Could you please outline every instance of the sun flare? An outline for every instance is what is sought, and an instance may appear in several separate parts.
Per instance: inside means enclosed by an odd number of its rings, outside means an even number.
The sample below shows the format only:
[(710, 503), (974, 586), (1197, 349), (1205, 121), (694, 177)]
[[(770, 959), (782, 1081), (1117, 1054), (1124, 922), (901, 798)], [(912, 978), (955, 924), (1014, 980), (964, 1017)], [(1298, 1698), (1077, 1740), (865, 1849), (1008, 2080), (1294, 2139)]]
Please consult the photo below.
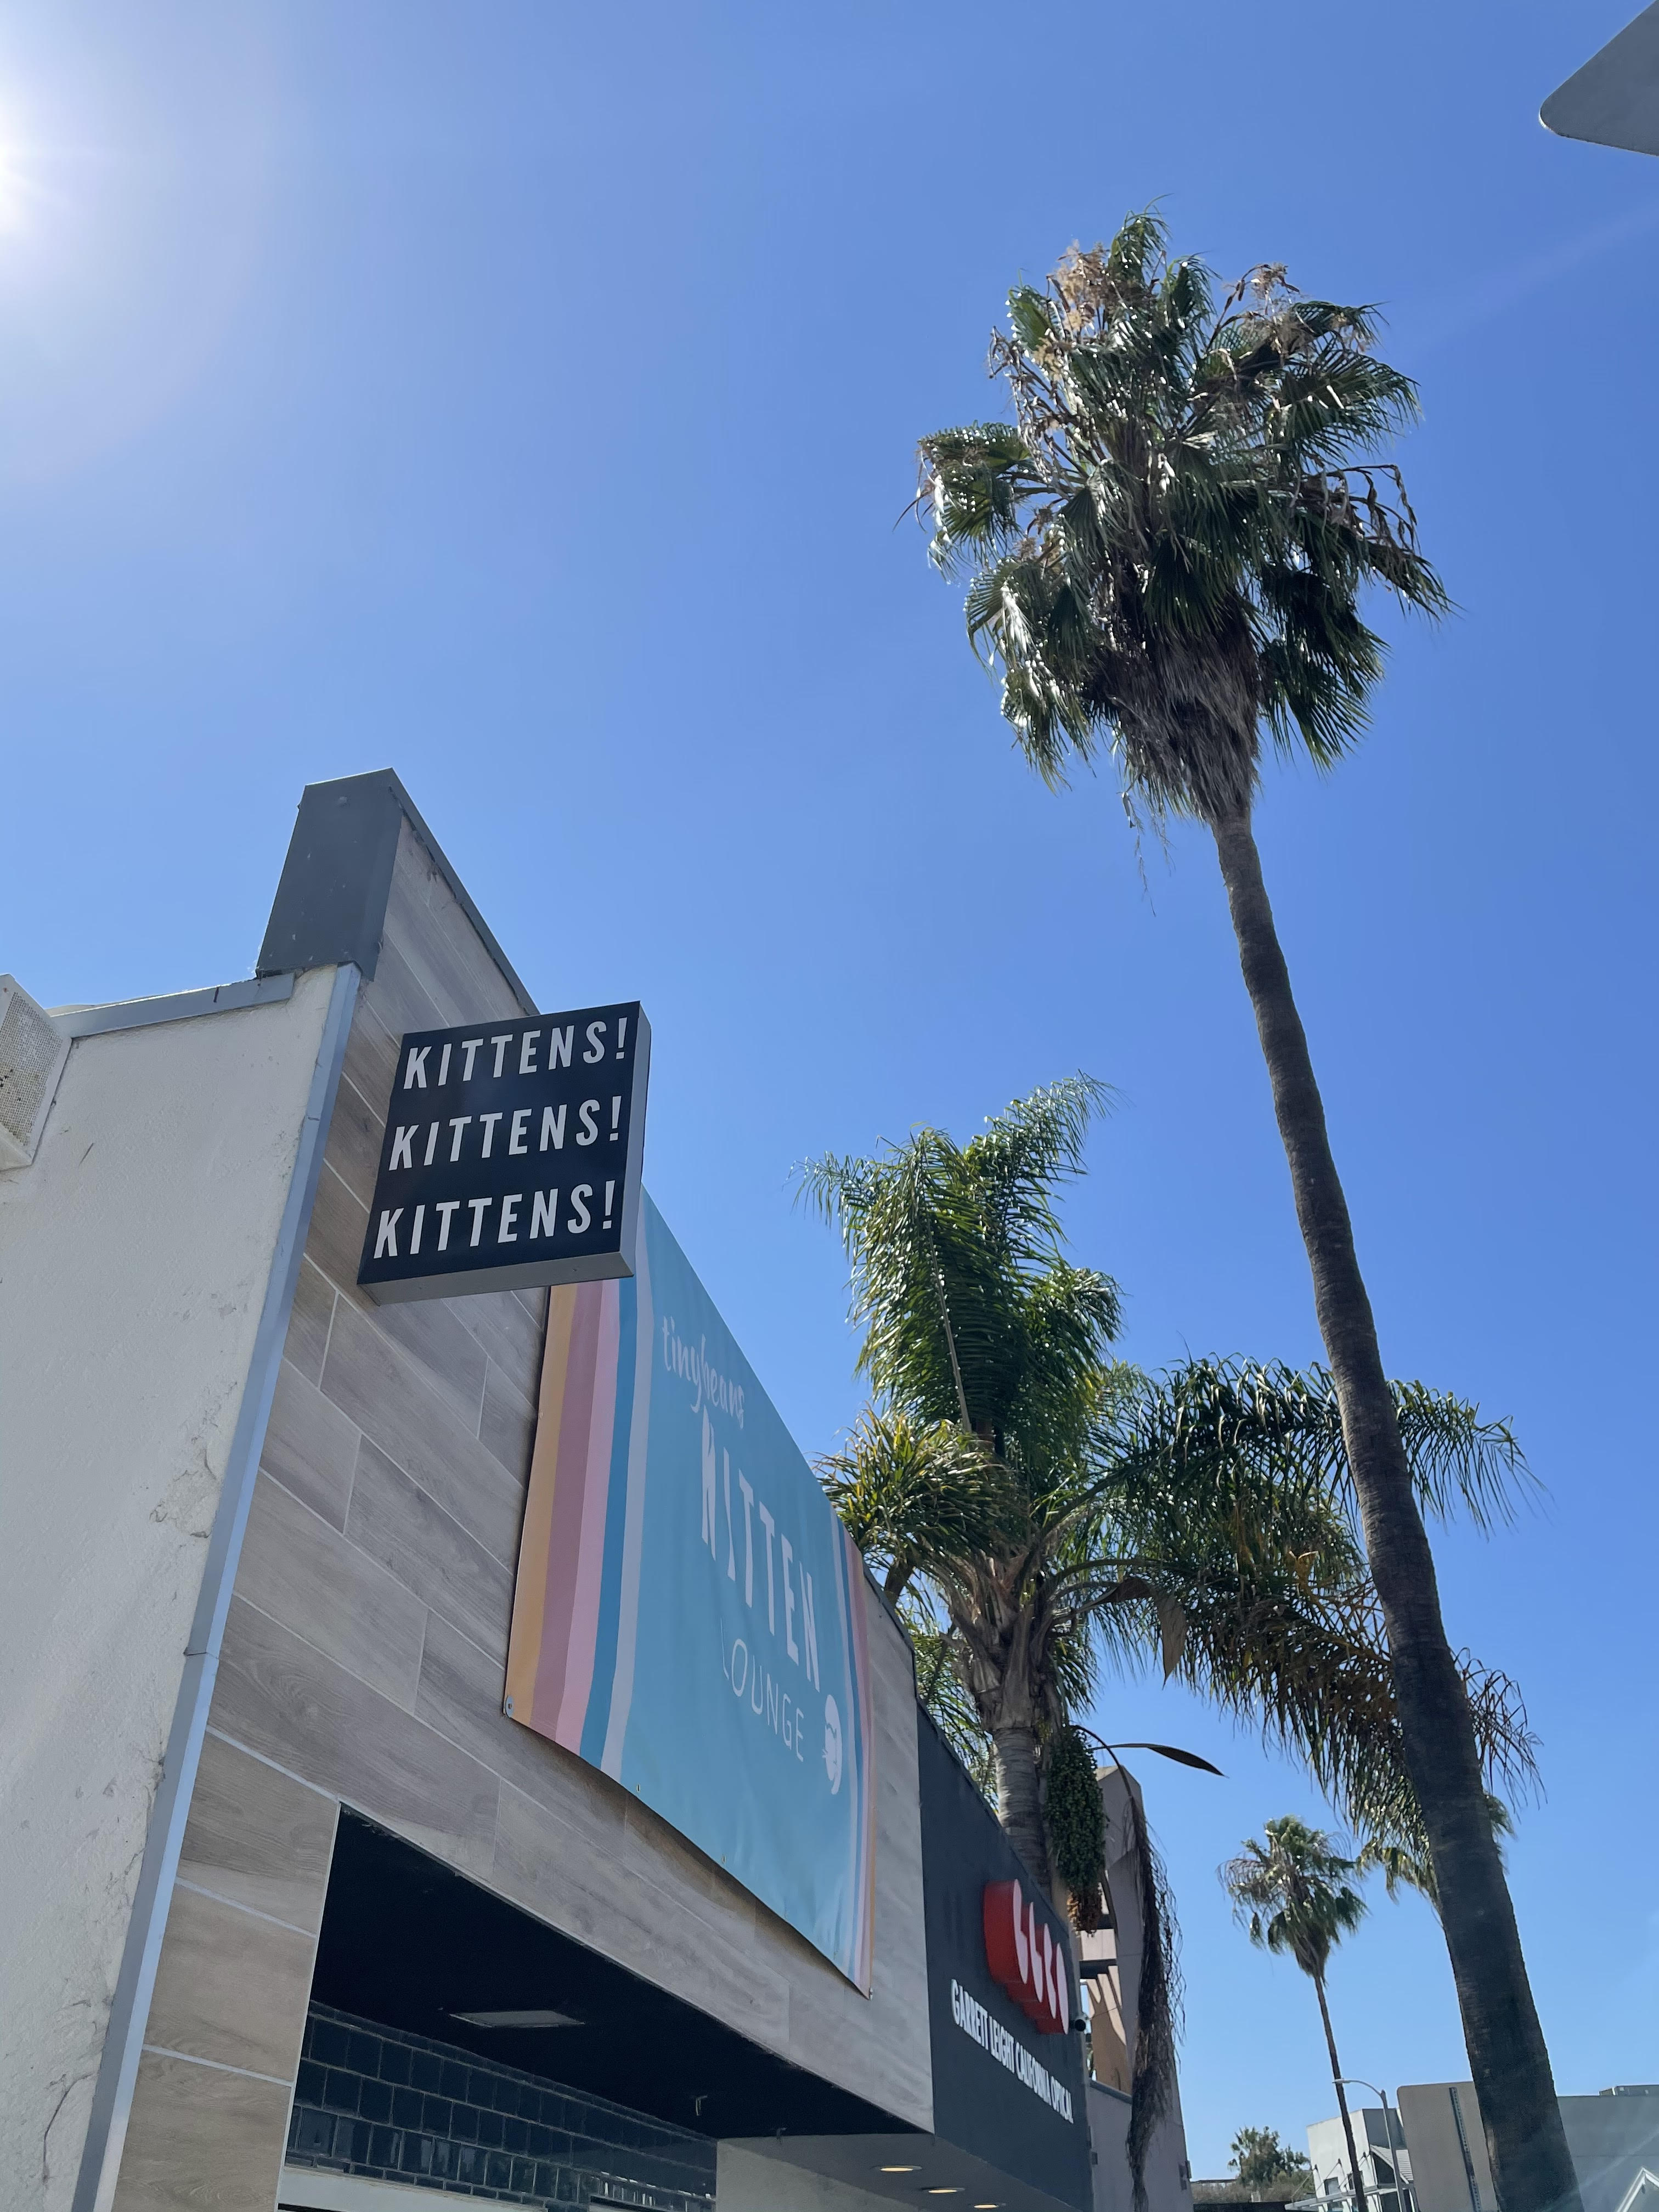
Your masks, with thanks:
[(30, 149), (13, 115), (0, 108), (0, 237), (21, 233), (27, 226), (38, 191), (38, 179)]

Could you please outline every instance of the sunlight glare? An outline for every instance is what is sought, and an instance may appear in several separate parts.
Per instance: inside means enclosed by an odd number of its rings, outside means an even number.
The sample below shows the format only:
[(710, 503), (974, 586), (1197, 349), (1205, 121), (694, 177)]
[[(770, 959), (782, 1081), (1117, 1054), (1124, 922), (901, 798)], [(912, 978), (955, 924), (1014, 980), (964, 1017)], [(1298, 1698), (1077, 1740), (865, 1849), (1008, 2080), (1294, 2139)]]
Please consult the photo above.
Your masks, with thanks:
[(13, 236), (25, 230), (38, 190), (30, 149), (9, 106), (0, 104), (0, 237)]

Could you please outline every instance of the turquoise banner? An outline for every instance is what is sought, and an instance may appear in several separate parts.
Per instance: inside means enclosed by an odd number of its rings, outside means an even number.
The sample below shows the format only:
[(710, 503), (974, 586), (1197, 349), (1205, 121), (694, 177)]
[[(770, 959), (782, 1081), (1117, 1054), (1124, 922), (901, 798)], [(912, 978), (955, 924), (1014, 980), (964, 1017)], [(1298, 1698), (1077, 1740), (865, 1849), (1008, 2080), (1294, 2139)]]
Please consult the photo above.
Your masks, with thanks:
[(553, 1289), (507, 1668), (509, 1714), (606, 1772), (722, 1866), (868, 1993), (874, 1873), (866, 1589), (861, 1559), (717, 1310), (647, 1195), (632, 1279)]

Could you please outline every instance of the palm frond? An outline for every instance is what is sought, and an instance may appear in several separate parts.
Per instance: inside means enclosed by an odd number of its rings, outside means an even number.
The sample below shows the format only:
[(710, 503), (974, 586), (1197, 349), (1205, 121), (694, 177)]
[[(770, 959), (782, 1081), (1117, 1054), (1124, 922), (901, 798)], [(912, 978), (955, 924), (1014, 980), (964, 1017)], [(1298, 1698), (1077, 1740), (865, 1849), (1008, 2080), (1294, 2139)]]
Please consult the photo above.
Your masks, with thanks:
[(1018, 1523), (1006, 1475), (978, 1440), (949, 1421), (926, 1426), (897, 1410), (872, 1407), (860, 1417), (844, 1450), (823, 1455), (815, 1464), (825, 1492), (866, 1557), (882, 1572), (887, 1597), (896, 1601), (920, 1568), (943, 1557), (994, 1549)]
[(1331, 1949), (1362, 1923), (1366, 1909), (1365, 1899), (1346, 1879), (1358, 1870), (1358, 1861), (1340, 1852), (1331, 1837), (1290, 1815), (1266, 1822), (1263, 1837), (1247, 1838), (1239, 1855), (1218, 1869), (1219, 1879), (1232, 1901), (1235, 1914), (1254, 1942), (1273, 1952), (1290, 1954), (1310, 1977), (1322, 1980)]

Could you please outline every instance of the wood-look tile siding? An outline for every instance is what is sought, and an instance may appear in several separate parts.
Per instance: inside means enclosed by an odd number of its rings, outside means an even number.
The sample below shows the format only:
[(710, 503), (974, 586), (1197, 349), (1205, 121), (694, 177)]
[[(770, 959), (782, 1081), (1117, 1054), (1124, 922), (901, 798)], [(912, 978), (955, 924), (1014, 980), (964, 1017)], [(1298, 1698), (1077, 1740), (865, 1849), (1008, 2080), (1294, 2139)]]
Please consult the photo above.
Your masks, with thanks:
[[(495, 1294), (378, 1308), (355, 1283), (400, 1033), (520, 1013), (524, 1009), (425, 851), (404, 824), (377, 971), (359, 995), (211, 1709), (211, 1741), (356, 1808), (514, 1902), (823, 2076), (922, 2126), (931, 2122), (913, 1679), (907, 1646), (879, 1607), (872, 1607), (878, 1828), (874, 2002), (864, 2000), (819, 1955), (682, 1838), (596, 1771), (501, 1716), (504, 1661), (544, 1326), (545, 1293)], [(191, 1906), (163, 1948), (172, 2051), (190, 2052), (193, 2002), (207, 2033), (221, 2000)], [(268, 1833), (237, 1843), (251, 1895), (280, 1891), (286, 1854), (305, 1855), (289, 1808), (266, 1807), (253, 1792), (241, 1824)], [(270, 1994), (287, 2051), (293, 1957), (276, 1944), (242, 1948), (242, 1988)], [(160, 2103), (143, 2158), (154, 2188), (172, 2124)], [(270, 2207), (229, 2173), (212, 2203)], [(292, 2079), (273, 2045), (247, 2075)], [(272, 2154), (279, 2165), (287, 2106), (271, 2106)], [(180, 2171), (178, 2201), (197, 2201), (194, 2180)]]
[(139, 2062), (131, 2115), (125, 2140), (113, 2212), (180, 2212), (180, 2207), (211, 2208), (213, 2212), (271, 2212), (279, 2184), (291, 2094), (289, 2085), (254, 2075), (203, 2064), (145, 2049)]
[(338, 1808), (336, 1800), (212, 1733), (204, 1744), (157, 1972), (114, 2199), (114, 2212), (172, 2212), (184, 2203), (228, 2212), (270, 2212), (280, 2174), (292, 2085), (298, 2069)]

